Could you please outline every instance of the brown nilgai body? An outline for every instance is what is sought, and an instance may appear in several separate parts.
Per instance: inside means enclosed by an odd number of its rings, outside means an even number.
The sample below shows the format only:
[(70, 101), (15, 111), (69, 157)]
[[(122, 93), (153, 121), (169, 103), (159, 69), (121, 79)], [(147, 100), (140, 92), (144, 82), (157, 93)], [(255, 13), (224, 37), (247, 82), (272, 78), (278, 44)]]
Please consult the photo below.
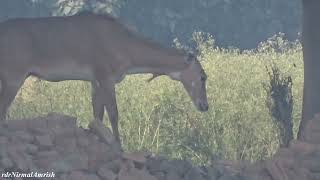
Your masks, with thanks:
[(159, 75), (165, 75), (182, 83), (196, 108), (200, 111), (207, 111), (208, 107), (206, 91), (206, 75), (196, 56), (191, 53), (173, 48), (167, 48), (144, 38), (129, 29), (118, 20), (108, 15), (100, 15), (88, 12), (83, 12), (72, 16), (60, 17), (25, 18), (13, 19), (0, 23), (0, 78), (1, 82), (0, 103), (0, 119), (5, 122), (7, 110), (27, 77), (34, 76), (52, 82), (57, 82), (67, 80), (77, 80), (90, 81), (92, 86), (92, 101), (94, 120), (89, 125), (107, 141), (108, 137), (103, 133), (103, 115), (106, 108), (115, 139), (120, 143), (118, 127), (118, 114), (115, 89), (115, 84), (120, 82), (127, 74), (148, 73), (154, 74), (150, 81)]

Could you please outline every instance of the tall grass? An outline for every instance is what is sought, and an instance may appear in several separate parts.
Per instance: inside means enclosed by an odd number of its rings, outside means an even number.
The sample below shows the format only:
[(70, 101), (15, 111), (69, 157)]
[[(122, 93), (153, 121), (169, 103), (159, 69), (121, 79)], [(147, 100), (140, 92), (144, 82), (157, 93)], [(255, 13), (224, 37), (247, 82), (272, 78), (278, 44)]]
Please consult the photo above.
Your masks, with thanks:
[[(120, 131), (125, 149), (130, 151), (141, 150), (149, 150), (158, 154), (165, 154), (173, 158), (188, 158), (197, 163), (207, 163), (213, 158), (241, 159), (252, 161), (264, 159), (272, 155), (278, 149), (278, 133), (265, 103), (267, 94), (262, 83), (268, 83), (269, 79), (266, 68), (271, 62), (275, 63), (284, 74), (291, 75), (293, 82), (294, 110), (293, 109), (294, 130), (295, 134), (298, 128), (301, 110), (303, 75), (303, 67), (301, 45), (296, 43), (289, 47), (287, 42), (280, 37), (276, 36), (263, 43), (255, 50), (241, 52), (236, 49), (220, 49), (214, 45), (214, 40), (210, 37), (206, 39), (198, 39), (198, 47), (201, 52), (200, 56), (201, 62), (208, 76), (207, 85), (207, 91), (210, 108), (208, 112), (204, 113), (197, 112), (181, 84), (166, 77), (161, 77), (149, 83), (145, 81), (149, 75), (137, 75), (127, 76), (125, 80), (116, 86), (119, 111)], [(51, 111), (63, 113), (77, 117), (79, 126), (86, 127), (93, 118), (92, 114), (90, 84), (86, 82), (74, 81), (68, 81), (56, 83), (50, 83), (33, 78), (29, 78), (20, 91), (10, 109), (10, 118), (15, 119), (43, 115)]]

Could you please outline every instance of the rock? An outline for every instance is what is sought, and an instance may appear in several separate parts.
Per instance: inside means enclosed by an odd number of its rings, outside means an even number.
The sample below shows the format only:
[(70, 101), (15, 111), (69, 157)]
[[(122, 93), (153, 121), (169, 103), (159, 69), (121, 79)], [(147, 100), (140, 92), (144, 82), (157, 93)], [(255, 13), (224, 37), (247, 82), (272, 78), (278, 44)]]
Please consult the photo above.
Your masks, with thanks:
[(164, 172), (163, 170), (163, 166), (161, 166), (161, 161), (157, 159), (152, 157), (153, 158), (148, 158), (146, 164), (146, 166), (150, 173), (153, 174), (160, 172)]
[(46, 158), (51, 160), (58, 159), (56, 158), (60, 156), (58, 152), (55, 150), (48, 150), (46, 151), (41, 151), (37, 153), (38, 158), (42, 158), (40, 159)]
[(69, 174), (65, 173), (62, 173), (59, 177), (60, 180), (71, 180), (69, 178)]
[(221, 180), (244, 180), (241, 178), (236, 176), (230, 175), (224, 175), (220, 178), (218, 179)]
[(88, 138), (83, 136), (77, 136), (77, 145), (81, 147), (85, 147), (89, 146), (90, 142)]
[(9, 154), (6, 153), (8, 152), (8, 148), (7, 148), (9, 145), (7, 141), (8, 140), (4, 140), (6, 141), (0, 142), (0, 158), (5, 157)]
[(31, 156), (24, 153), (18, 152), (16, 150), (12, 149), (11, 148), (8, 152), (10, 158), (13, 162), (14, 164), (17, 168), (18, 169), (22, 171), (27, 171), (32, 168), (33, 168), (34, 164)]
[(266, 168), (273, 179), (283, 179), (288, 177), (288, 169), (292, 168), (290, 166), (290, 165), (294, 166), (294, 160), (291, 158), (275, 158), (277, 159), (268, 160), (265, 162), (266, 166)]
[(295, 152), (294, 152), (287, 148), (280, 148), (276, 153), (274, 156), (275, 157), (282, 157), (286, 156), (287, 157), (291, 157), (295, 155)]
[(32, 131), (34, 132), (34, 130), (43, 129), (47, 129), (47, 119), (44, 117), (39, 117), (37, 118), (28, 120), (28, 128)]
[(53, 129), (59, 127), (76, 127), (76, 118), (69, 116), (63, 115), (56, 113), (49, 113), (46, 118), (47, 120), (48, 128)]
[(2, 136), (0, 136), (0, 148), (3, 144), (4, 145), (8, 143), (8, 137)]
[(312, 173), (309, 178), (311, 180), (319, 180), (320, 178), (320, 173)]
[(313, 144), (318, 144), (319, 146), (320, 142), (320, 133), (316, 132), (310, 132), (312, 133), (308, 133), (306, 137), (306, 140), (305, 141), (310, 143)]
[(87, 135), (89, 136), (86, 136), (90, 142), (92, 144), (93, 144), (100, 141), (100, 139), (96, 134), (92, 133), (91, 133), (89, 134)]
[(23, 147), (24, 145), (24, 150), (25, 152), (30, 154), (33, 155), (37, 153), (39, 148), (35, 145), (33, 144), (24, 144)]
[(104, 164), (100, 166), (103, 166), (103, 168), (111, 170), (114, 174), (118, 174), (120, 170), (122, 161), (119, 159), (115, 159), (117, 160), (110, 161), (106, 163), (102, 163)]
[(120, 154), (116, 152), (113, 151), (110, 146), (109, 146), (104, 143), (100, 142), (95, 142), (97, 143), (94, 143), (88, 147), (87, 146), (87, 151), (89, 155), (89, 159), (95, 161), (103, 162), (107, 162), (112, 160), (120, 156)]
[(60, 138), (74, 138), (75, 136), (75, 127), (62, 127), (58, 126), (53, 128), (52, 129), (51, 127), (50, 132), (53, 137)]
[(185, 175), (185, 180), (195, 180), (193, 179), (201, 180), (205, 180), (203, 176), (202, 175), (202, 174), (199, 170), (195, 168), (191, 168)]
[(72, 153), (76, 148), (77, 150), (77, 142), (75, 138), (68, 137), (64, 138), (62, 137), (58, 137), (60, 138), (55, 138), (54, 143), (55, 144), (57, 149), (62, 152), (68, 153)]
[(68, 179), (71, 180), (100, 180), (100, 179), (97, 175), (93, 174), (88, 174), (81, 171), (72, 171), (70, 174)]
[(225, 160), (218, 160), (215, 165), (223, 172), (231, 174), (237, 174), (241, 172), (247, 167), (249, 163), (246, 161), (241, 161)]
[(113, 148), (118, 151), (120, 151), (120, 147), (117, 146), (116, 143), (115, 139), (110, 129), (106, 127), (105, 126), (101, 121), (97, 120), (94, 120), (89, 123), (89, 128), (91, 132), (95, 133), (99, 137), (101, 141), (109, 145), (113, 145), (112, 149)]
[(306, 157), (302, 158), (298, 161), (295, 163), (299, 163), (300, 167), (306, 168), (307, 169), (312, 172), (316, 172), (320, 173), (320, 159), (314, 159), (313, 157), (309, 157), (305, 158)]
[(42, 167), (42, 168), (50, 170), (48, 169), (50, 165), (50, 164), (59, 159), (61, 156), (57, 151), (53, 150), (48, 150), (50, 151), (42, 151), (37, 153), (34, 162), (35, 160), (35, 164), (39, 166), (37, 167)]
[(12, 168), (14, 165), (13, 161), (8, 157), (5, 157), (1, 158), (1, 162), (0, 160), (1, 164), (0, 162), (2, 168), (7, 169)]
[(167, 180), (184, 180), (177, 172), (171, 171), (168, 173), (167, 172), (166, 179)]
[(264, 161), (263, 161), (255, 163), (251, 166), (248, 166), (241, 174), (243, 178), (241, 179), (246, 180), (272, 180), (268, 171), (266, 168)]
[(320, 123), (319, 121), (320, 117), (320, 113), (319, 113), (315, 115), (313, 119), (308, 122), (306, 126), (307, 131), (304, 133), (308, 134), (310, 132), (318, 132), (319, 134), (320, 130)]
[(297, 168), (299, 169), (294, 168), (292, 169), (287, 169), (287, 174), (290, 180), (309, 180), (310, 175), (309, 171), (303, 168)]
[(135, 152), (133, 153), (124, 153), (122, 154), (122, 158), (126, 160), (130, 160), (134, 162), (134, 164), (135, 168), (140, 169), (146, 168), (145, 167), (146, 162), (147, 160), (145, 159), (151, 155), (150, 153), (142, 152)]
[(53, 144), (51, 136), (48, 134), (44, 135), (38, 136), (35, 137), (36, 141), (37, 144), (41, 146), (48, 147), (54, 146), (53, 145)]
[(190, 161), (184, 160), (176, 160), (178, 159), (170, 161), (170, 164), (172, 164), (174, 168), (174, 172), (175, 171), (180, 175), (185, 175), (189, 170), (193, 168), (193, 167)]
[(69, 154), (64, 156), (64, 157), (54, 161), (48, 166), (48, 170), (49, 169), (55, 172), (60, 173), (70, 172), (76, 170), (84, 170), (88, 169), (88, 158), (86, 154), (72, 153), (74, 154)]
[[(169, 175), (165, 175), (165, 173), (161, 172), (157, 172), (153, 174), (149, 173), (152, 175), (155, 177), (156, 177), (157, 180), (170, 180), (169, 177), (170, 179)], [(171, 180), (175, 178), (177, 177), (172, 177)], [(179, 180), (178, 178), (177, 180)]]
[(118, 176), (118, 180), (158, 180), (155, 177), (150, 175), (147, 171), (139, 170), (135, 168), (133, 168), (129, 170), (120, 170), (120, 172)]
[(8, 150), (9, 151), (13, 150), (20, 153), (31, 154), (33, 154), (37, 152), (38, 148), (38, 147), (32, 144), (26, 143), (25, 144), (21, 143), (11, 143), (7, 145), (7, 150), (4, 150), (6, 151)]
[(88, 133), (89, 135), (89, 130), (87, 129), (85, 129), (81, 127), (77, 128), (75, 130), (75, 136), (77, 137), (81, 136), (82, 137), (87, 137)]
[(50, 169), (55, 172), (58, 173), (66, 173), (72, 171), (74, 168), (70, 166), (67, 162), (60, 159), (50, 163), (48, 164), (46, 169)]
[(0, 137), (10, 137), (12, 133), (12, 130), (9, 130), (6, 126), (5, 128), (3, 124), (1, 127), (1, 120), (0, 123)]
[(101, 166), (98, 170), (97, 174), (99, 175), (102, 180), (116, 180), (117, 176), (113, 171), (109, 169), (105, 166)]
[(87, 174), (86, 177), (87, 175), (87, 180), (100, 180), (100, 178), (95, 174)]
[(308, 122), (303, 133), (304, 141), (308, 143), (315, 144), (320, 144), (320, 114), (316, 114), (318, 115), (315, 115), (314, 119), (313, 119), (309, 121)]
[[(77, 145), (81, 147), (87, 147), (90, 143), (90, 141), (88, 137), (89, 137), (89, 131), (82, 128), (76, 128), (75, 131), (75, 136), (77, 140)], [(98, 138), (97, 136), (97, 140), (98, 142)]]
[(159, 171), (164, 172), (174, 171), (176, 169), (172, 164), (171, 165), (169, 161), (162, 161), (160, 162)]
[(221, 176), (222, 176), (221, 172), (217, 169), (212, 167), (206, 167), (207, 175), (209, 178), (210, 176), (210, 180), (216, 180)]
[(20, 140), (25, 142), (30, 143), (34, 141), (34, 136), (29, 133), (25, 131), (17, 131), (14, 133), (14, 137), (18, 138)]
[(8, 120), (6, 126), (7, 124), (8, 129), (12, 131), (25, 130), (29, 129), (28, 128), (29, 120), (25, 119), (27, 120)]
[(137, 152), (133, 153), (123, 153), (122, 156), (124, 159), (131, 160), (138, 163), (145, 164), (146, 162), (146, 157), (150, 155), (149, 154), (141, 152)]
[(37, 135), (41, 135), (39, 136), (43, 135), (46, 135), (47, 134), (49, 130), (48, 129), (40, 128), (32, 128), (30, 131), (32, 134), (36, 136)]

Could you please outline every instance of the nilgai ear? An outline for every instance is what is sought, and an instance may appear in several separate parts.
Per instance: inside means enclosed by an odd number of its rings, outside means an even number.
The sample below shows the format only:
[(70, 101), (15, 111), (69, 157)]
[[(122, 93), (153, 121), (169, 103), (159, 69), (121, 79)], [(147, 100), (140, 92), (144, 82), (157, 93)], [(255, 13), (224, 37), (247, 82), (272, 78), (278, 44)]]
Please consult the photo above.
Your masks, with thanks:
[(146, 81), (149, 82), (150, 82), (154, 79), (162, 75), (165, 75), (163, 74), (157, 73), (153, 73), (153, 76)]

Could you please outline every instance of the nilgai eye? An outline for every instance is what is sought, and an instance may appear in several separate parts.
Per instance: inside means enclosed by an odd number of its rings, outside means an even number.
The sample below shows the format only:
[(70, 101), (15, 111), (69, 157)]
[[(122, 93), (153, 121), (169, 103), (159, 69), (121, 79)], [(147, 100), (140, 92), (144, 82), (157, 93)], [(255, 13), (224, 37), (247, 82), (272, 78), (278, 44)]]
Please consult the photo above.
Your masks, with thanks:
[(206, 79), (206, 77), (202, 76), (201, 79), (201, 81), (205, 81)]

